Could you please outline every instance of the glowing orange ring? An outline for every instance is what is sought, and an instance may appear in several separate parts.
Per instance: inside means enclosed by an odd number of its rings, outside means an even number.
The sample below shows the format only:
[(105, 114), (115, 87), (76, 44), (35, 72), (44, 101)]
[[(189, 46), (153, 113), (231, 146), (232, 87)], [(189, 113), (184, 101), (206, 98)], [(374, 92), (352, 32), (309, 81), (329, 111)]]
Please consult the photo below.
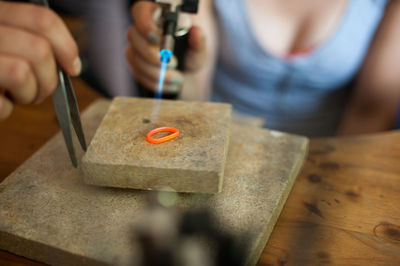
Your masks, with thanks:
[[(147, 139), (148, 142), (154, 144), (159, 144), (173, 139), (179, 136), (180, 133), (178, 129), (171, 127), (161, 127), (152, 130), (146, 135)], [(156, 139), (152, 138), (153, 135), (160, 132), (172, 132), (172, 134), (166, 136), (161, 138)]]

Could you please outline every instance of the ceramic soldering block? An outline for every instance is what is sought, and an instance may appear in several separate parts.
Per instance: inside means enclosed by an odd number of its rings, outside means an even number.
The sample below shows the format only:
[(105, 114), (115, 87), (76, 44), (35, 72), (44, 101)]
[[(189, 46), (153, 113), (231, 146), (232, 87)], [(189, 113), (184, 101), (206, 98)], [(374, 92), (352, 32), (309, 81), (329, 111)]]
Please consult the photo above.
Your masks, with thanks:
[[(117, 97), (113, 101), (108, 111), (96, 132), (82, 161), (82, 167), (85, 182), (92, 185), (150, 190), (173, 190), (179, 192), (210, 193), (218, 193), (222, 190), (224, 168), (228, 149), (231, 121), (231, 106), (227, 104), (203, 102), (191, 102), (136, 98), (129, 98)], [(177, 138), (160, 144), (151, 144), (146, 139), (146, 134), (152, 129), (165, 126), (177, 128), (181, 133)], [(159, 138), (160, 134), (153, 137)]]

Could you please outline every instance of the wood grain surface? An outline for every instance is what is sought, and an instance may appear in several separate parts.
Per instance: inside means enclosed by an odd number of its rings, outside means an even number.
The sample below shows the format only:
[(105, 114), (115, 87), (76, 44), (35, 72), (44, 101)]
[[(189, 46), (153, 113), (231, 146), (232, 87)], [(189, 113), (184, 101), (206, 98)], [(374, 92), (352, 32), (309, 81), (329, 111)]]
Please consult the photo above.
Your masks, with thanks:
[(373, 135), (326, 139), (311, 139), (309, 156), (301, 174), (298, 178), (260, 260), (260, 265), (383, 265), (400, 265), (400, 131), (395, 131)]
[[(310, 153), (301, 175), (298, 178), (258, 264), (265, 265), (400, 265), (400, 131), (393, 131), (374, 135), (341, 138), (315, 139), (311, 140)], [(12, 117), (0, 124), (0, 181), (6, 177), (59, 130), (51, 99), (47, 99), (42, 105), (22, 107), (17, 106)], [(83, 109), (100, 96), (91, 90), (82, 82), (75, 79), (74, 82), (80, 107)], [(42, 265), (0, 250), (0, 265)]]

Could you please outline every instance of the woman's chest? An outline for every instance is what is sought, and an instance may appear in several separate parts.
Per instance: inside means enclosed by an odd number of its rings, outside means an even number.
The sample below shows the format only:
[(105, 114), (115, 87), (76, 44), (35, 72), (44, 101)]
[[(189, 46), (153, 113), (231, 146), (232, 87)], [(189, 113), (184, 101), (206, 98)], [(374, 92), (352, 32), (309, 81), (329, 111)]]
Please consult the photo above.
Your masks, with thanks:
[(350, 0), (330, 0), (328, 1), (314, 0), (243, 0), (245, 11), (248, 15), (250, 26), (261, 46), (266, 50), (274, 54), (282, 56), (301, 50), (314, 48), (325, 41), (333, 33), (340, 23)]
[[(329, 89), (339, 87), (353, 79), (363, 61), (385, 9), (386, 0), (336, 0), (328, 1), (306, 0), (281, 0), (286, 3), (294, 3), (283, 7), (274, 0), (265, 1), (257, 0), (215, 0), (214, 4), (218, 17), (219, 33), (218, 66), (233, 77), (242, 81), (253, 81), (258, 84), (269, 82), (271, 78), (278, 80), (296, 80), (304, 86)], [(342, 3), (342, 6), (335, 6), (337, 12), (332, 12), (318, 5), (315, 1), (325, 4), (332, 2)], [(308, 53), (297, 56), (287, 55), (300, 49), (309, 49)], [(304, 4), (312, 2), (315, 6)], [(275, 7), (270, 3), (276, 3)], [(303, 3), (303, 7), (298, 4)]]

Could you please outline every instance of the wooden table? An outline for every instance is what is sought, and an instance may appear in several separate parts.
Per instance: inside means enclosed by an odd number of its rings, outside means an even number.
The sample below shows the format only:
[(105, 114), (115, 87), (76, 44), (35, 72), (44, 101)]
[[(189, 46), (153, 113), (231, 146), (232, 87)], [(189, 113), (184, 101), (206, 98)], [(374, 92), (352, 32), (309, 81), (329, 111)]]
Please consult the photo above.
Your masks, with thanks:
[[(302, 172), (297, 180), (268, 243), (259, 261), (259, 265), (322, 265), (326, 264), (347, 265), (400, 265), (400, 131), (394, 131), (373, 135), (343, 138), (312, 139), (309, 156)], [(54, 135), (59, 129), (50, 98), (42, 104), (37, 106), (16, 107), (12, 117), (4, 122), (0, 122), (0, 182)], [(80, 106), (83, 109), (100, 96), (92, 91), (82, 81), (74, 79), (74, 84)], [(0, 265), (43, 265), (6, 252), (0, 250)]]

